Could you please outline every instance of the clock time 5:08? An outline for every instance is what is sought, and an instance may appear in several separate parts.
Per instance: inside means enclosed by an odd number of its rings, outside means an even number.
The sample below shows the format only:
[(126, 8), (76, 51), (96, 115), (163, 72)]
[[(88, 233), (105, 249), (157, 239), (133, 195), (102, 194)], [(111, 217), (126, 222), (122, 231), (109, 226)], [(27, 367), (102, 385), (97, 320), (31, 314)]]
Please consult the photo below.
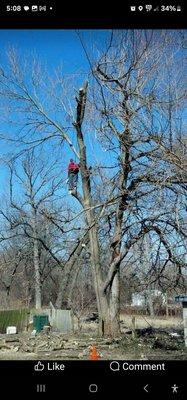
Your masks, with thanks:
[(6, 11), (11, 12), (9, 11), (18, 12), (16, 11), (20, 12), (21, 10), (21, 5), (7, 5), (6, 7)]

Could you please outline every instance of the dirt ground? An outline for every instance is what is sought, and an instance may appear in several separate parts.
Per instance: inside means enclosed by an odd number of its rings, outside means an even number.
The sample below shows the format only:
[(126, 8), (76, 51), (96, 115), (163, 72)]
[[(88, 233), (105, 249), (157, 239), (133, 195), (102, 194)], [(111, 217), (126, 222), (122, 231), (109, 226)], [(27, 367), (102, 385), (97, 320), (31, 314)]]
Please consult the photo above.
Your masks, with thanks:
[(135, 316), (135, 327), (132, 323), (132, 316), (121, 315), (121, 335), (115, 339), (107, 338), (99, 338), (97, 335), (97, 323), (83, 323), (81, 333), (75, 333), (70, 335), (66, 335), (58, 332), (42, 332), (34, 337), (30, 332), (19, 333), (16, 335), (0, 335), (0, 360), (28, 360), (41, 359), (86, 360), (90, 358), (90, 352), (93, 345), (96, 345), (100, 360), (112, 360), (116, 359), (123, 360), (167, 360), (178, 360), (187, 359), (187, 350), (184, 345), (183, 328), (182, 319), (172, 317), (164, 318), (159, 317), (152, 319), (148, 316)]

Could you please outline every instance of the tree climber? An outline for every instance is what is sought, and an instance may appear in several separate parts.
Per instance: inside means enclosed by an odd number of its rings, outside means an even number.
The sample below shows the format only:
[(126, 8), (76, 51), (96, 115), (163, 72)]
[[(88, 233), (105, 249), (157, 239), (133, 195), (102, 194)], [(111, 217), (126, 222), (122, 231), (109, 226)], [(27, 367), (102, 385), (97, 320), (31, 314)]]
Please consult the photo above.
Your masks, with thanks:
[(68, 181), (69, 189), (70, 193), (75, 190), (76, 192), (77, 188), (78, 176), (80, 165), (76, 163), (75, 163), (73, 159), (70, 159), (70, 161), (68, 167)]

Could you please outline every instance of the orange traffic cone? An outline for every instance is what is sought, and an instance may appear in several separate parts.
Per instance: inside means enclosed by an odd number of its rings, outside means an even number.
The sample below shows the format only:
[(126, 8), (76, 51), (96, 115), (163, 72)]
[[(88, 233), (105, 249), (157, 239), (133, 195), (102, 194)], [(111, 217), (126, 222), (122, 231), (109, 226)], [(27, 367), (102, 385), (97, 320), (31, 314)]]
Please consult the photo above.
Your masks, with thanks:
[(91, 348), (90, 353), (90, 360), (98, 360), (99, 358), (99, 354), (98, 353), (95, 345), (94, 344)]

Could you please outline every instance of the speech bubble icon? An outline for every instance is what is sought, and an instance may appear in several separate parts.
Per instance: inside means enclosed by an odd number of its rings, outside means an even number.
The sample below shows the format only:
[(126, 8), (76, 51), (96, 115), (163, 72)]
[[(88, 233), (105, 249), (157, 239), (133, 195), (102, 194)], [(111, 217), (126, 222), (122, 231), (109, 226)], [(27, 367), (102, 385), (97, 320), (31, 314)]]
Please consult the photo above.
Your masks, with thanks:
[(110, 363), (110, 369), (113, 371), (119, 371), (120, 370), (120, 366), (119, 362), (115, 361), (114, 361)]
[(24, 9), (25, 11), (29, 11), (29, 6), (24, 6)]

